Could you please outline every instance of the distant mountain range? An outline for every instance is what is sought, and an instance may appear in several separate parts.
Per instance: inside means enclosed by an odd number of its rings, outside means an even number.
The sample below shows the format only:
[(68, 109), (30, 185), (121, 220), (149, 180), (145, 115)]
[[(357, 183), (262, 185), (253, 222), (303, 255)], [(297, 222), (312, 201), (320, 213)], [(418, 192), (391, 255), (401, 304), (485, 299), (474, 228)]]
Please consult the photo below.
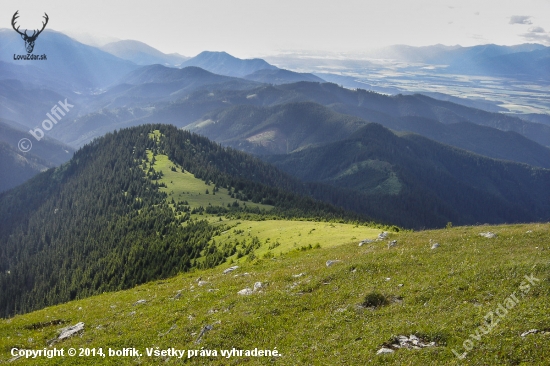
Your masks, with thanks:
[[(289, 153), (308, 147), (339, 140), (347, 137), (371, 121), (380, 123), (393, 130), (414, 132), (430, 139), (496, 159), (515, 161), (541, 167), (550, 168), (550, 150), (515, 132), (506, 132), (465, 121), (447, 124), (426, 117), (406, 116), (395, 117), (369, 110), (368, 119), (362, 119), (353, 115), (360, 115), (363, 110), (359, 109), (356, 114), (350, 106), (338, 105), (331, 108), (312, 102), (283, 103), (272, 107), (263, 107), (239, 105), (227, 108), (219, 112), (208, 113), (198, 120), (184, 128), (204, 135), (227, 146), (262, 155)], [(349, 114), (337, 113), (341, 109)]]
[(51, 108), (60, 101), (67, 99), (75, 106), (69, 115), (59, 123), (66, 123), (69, 118), (73, 118), (77, 116), (77, 111), (82, 108), (82, 103), (77, 103), (83, 98), (78, 94), (67, 91), (55, 91), (32, 83), (24, 82), (14, 79), (0, 80), (0, 117), (9, 120), (17, 122), (25, 127), (32, 128), (40, 125), (43, 120), (47, 118), (47, 113), (51, 113)]
[[(75, 150), (72, 148), (48, 137), (45, 138), (40, 141), (35, 141), (24, 126), (19, 125), (12, 121), (0, 119), (0, 170), (1, 174), (0, 185), (0, 192), (13, 188), (25, 182), (40, 172), (53, 167), (58, 166), (67, 161), (71, 158)], [(23, 137), (29, 139), (32, 144), (32, 148), (27, 152), (21, 151), (18, 144)]]
[[(33, 69), (39, 69), (47, 77), (41, 83), (40, 79), (34, 81), (48, 87), (50, 79), (55, 79), (56, 83), (66, 88), (66, 90), (86, 93), (95, 89), (104, 87), (111, 84), (122, 76), (138, 67), (133, 63), (119, 58), (96, 48), (82, 44), (63, 34), (55, 31), (45, 30), (40, 36), (34, 48), (34, 54), (47, 54), (47, 61), (34, 61), (31, 65)], [(0, 29), (0, 61), (13, 63), (17, 66), (27, 66), (30, 62), (13, 62), (13, 54), (26, 54), (23, 41), (17, 33), (10, 29)]]
[[(267, 88), (261, 87), (246, 92), (246, 99), (244, 94), (227, 92), (217, 97), (237, 106), (243, 104), (261, 106), (268, 106), (293, 102), (310, 101), (323, 105), (337, 112), (359, 117), (367, 121), (379, 123), (396, 130), (416, 132), (422, 134), (429, 134), (432, 139), (437, 135), (436, 131), (431, 131), (433, 121), (448, 125), (465, 122), (469, 122), (474, 125), (485, 126), (502, 131), (513, 131), (544, 146), (550, 146), (550, 127), (543, 124), (528, 122), (515, 117), (499, 113), (492, 113), (445, 101), (438, 100), (418, 94), (389, 96), (361, 90), (354, 91), (340, 87), (334, 84), (302, 82)], [(454, 140), (466, 139), (470, 132), (464, 131), (463, 135), (459, 134)], [(426, 127), (422, 127), (418, 118), (427, 120)], [(460, 125), (464, 128), (469, 129), (475, 128), (467, 125)], [(192, 128), (199, 128), (199, 120)], [(450, 143), (450, 137), (441, 142)], [(416, 119), (408, 119), (403, 117), (419, 117)]]
[(99, 48), (122, 59), (130, 61), (138, 65), (145, 65), (160, 64), (166, 66), (176, 67), (182, 65), (180, 64), (190, 58), (175, 53), (171, 54), (166, 54), (142, 42), (131, 40), (124, 40), (109, 43)]
[[(526, 121), (509, 115), (488, 112), (420, 95), (407, 95), (387, 96), (362, 90), (348, 90), (333, 84), (305, 82), (268, 86), (237, 78), (216, 75), (198, 68), (177, 69), (154, 65), (141, 68), (131, 73), (124, 79), (124, 83), (96, 97), (96, 112), (79, 117), (67, 127), (56, 130), (52, 136), (75, 146), (114, 129), (161, 121), (190, 129), (228, 145), (259, 154), (290, 152), (308, 145), (328, 142), (337, 137), (345, 137), (367, 122), (375, 122), (397, 131), (411, 131), (444, 143), (490, 157), (526, 163), (536, 166), (549, 167), (548, 150), (545, 146), (550, 145), (550, 126)], [(303, 141), (295, 132), (305, 126), (306, 121), (313, 121), (320, 126), (337, 114), (333, 121), (350, 119), (354, 115), (356, 121), (354, 129), (343, 128), (335, 122), (328, 124), (333, 130), (313, 129)], [(312, 102), (299, 106), (293, 103)], [(286, 145), (282, 141), (295, 141)]]
[(297, 82), (301, 81), (318, 82), (326, 82), (323, 79), (310, 73), (299, 73), (287, 70), (281, 69), (261, 69), (243, 77), (246, 79), (251, 80), (263, 83), (276, 84), (284, 84)]
[(199, 67), (216, 74), (238, 77), (263, 83), (276, 84), (280, 84), (291, 83), (301, 81), (324, 82), (321, 78), (309, 73), (300, 73), (278, 68), (261, 59), (240, 59), (230, 55), (225, 52), (216, 52), (204, 51), (198, 55), (182, 63), (180, 67), (194, 66)]
[(550, 79), (550, 48), (539, 44), (523, 44), (511, 46), (503, 46), (491, 44), (468, 47), (438, 45), (423, 47), (416, 47), (401, 45), (392, 46), (368, 53), (370, 57), (393, 59), (409, 62), (449, 66), (441, 71), (446, 72), (460, 73), (470, 75), (494, 75), (516, 77), (521, 78)]
[[(310, 185), (294, 184), (291, 190), (388, 222), (414, 227), (443, 225), (447, 220), (459, 223), (518, 221), (521, 216), (535, 221), (545, 217), (545, 206), (534, 201), (535, 195), (543, 196), (540, 180), (526, 178), (531, 174), (536, 177), (545, 176), (546, 168), (550, 168), (550, 128), (544, 115), (531, 115), (521, 119), (515, 116), (476, 109), (481, 101), (470, 101), (459, 104), (461, 100), (438, 95), (439, 100), (421, 94), (389, 96), (362, 89), (349, 90), (311, 74), (280, 69), (260, 59), (243, 60), (222, 52), (204, 52), (173, 67), (155, 64), (141, 66), (93, 47), (84, 45), (56, 32), (45, 32), (41, 44), (54, 59), (52, 63), (28, 63), (0, 62), (0, 118), (4, 119), (3, 131), (11, 139), (3, 141), (4, 167), (23, 172), (3, 187), (10, 187), (51, 166), (63, 163), (73, 153), (64, 144), (77, 148), (115, 130), (151, 123), (166, 123), (201, 134), (224, 145), (262, 156)], [(539, 59), (530, 57), (538, 53), (543, 61), (547, 48), (536, 45), (522, 45), (514, 48), (482, 47), (468, 49), (437, 47), (425, 50), (423, 61), (467, 58), (479, 64), (490, 58), (517, 57), (520, 63), (527, 64), (522, 55), (534, 62)], [(31, 129), (37, 127), (57, 102), (67, 99), (76, 107), (48, 132), (43, 146), (35, 143), (31, 155), (16, 150), (16, 142)], [(169, 57), (142, 43), (122, 40), (103, 48), (135, 62), (179, 62), (179, 56)], [(22, 46), (20, 40), (13, 37), (15, 32), (1, 31), (0, 51), (10, 52)], [(466, 206), (457, 207), (456, 197), (443, 192), (443, 184), (465, 196)], [(390, 155), (378, 155), (379, 144), (371, 135), (394, 149)], [(465, 169), (454, 172), (438, 156), (444, 156)], [(405, 219), (420, 210), (410, 202), (427, 202), (420, 217)], [(367, 143), (370, 158), (350, 148)], [(394, 203), (379, 214), (376, 209), (385, 199)], [(534, 191), (515, 196), (510, 192), (522, 186)], [(500, 208), (498, 213), (483, 209), (476, 201)], [(310, 171), (304, 164), (314, 167), (322, 160), (327, 166)], [(478, 174), (480, 179), (467, 176), (461, 178), (457, 174)], [(489, 172), (479, 171), (478, 164), (488, 167)], [(328, 150), (338, 159), (331, 159), (324, 155)], [(507, 171), (515, 172), (517, 179), (509, 177)], [(431, 156), (424, 162), (419, 156)], [(337, 155), (340, 148), (347, 154)], [(435, 179), (434, 185), (424, 179)], [(499, 183), (495, 175), (505, 180)]]
[(372, 57), (393, 59), (411, 62), (427, 63), (432, 64), (453, 64), (459, 60), (468, 60), (483, 59), (516, 53), (528, 52), (546, 49), (548, 47), (538, 44), (531, 44), (523, 44), (511, 46), (503, 46), (492, 44), (464, 47), (458, 45), (454, 46), (437, 45), (416, 47), (415, 46), (399, 45), (390, 46), (366, 53)]

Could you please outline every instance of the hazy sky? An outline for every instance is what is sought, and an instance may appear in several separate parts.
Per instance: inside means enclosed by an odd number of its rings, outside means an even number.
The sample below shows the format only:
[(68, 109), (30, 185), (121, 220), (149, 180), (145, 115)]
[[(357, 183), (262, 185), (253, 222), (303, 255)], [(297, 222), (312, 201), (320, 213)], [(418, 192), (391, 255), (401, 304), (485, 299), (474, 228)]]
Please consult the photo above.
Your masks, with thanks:
[(24, 28), (39, 28), (44, 11), (51, 17), (47, 28), (62, 31), (82, 32), (125, 39), (140, 40), (166, 53), (176, 52), (191, 57), (204, 50), (225, 51), (239, 57), (263, 56), (291, 50), (342, 51), (357, 51), (395, 44), (404, 44), (417, 46), (438, 44), (469, 46), (490, 43), (508, 45), (534, 41), (550, 46), (550, 0), (389, 0), (385, 1), (355, 0), (276, 0), (154, 0), (118, 0), (70, 1), (48, 0), (1, 0), (0, 5), (0, 28), (11, 28), (11, 17), (17, 9), (20, 14), (19, 24)]

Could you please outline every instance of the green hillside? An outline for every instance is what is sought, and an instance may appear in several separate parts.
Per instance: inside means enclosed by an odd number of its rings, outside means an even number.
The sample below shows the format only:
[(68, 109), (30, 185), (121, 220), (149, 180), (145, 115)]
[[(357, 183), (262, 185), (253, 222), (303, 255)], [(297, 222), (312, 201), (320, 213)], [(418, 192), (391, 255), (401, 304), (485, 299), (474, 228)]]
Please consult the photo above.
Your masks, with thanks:
[(248, 257), (259, 247), (259, 237), (249, 236), (217, 245), (211, 238), (236, 226), (238, 220), (308, 219), (313, 221), (366, 222), (362, 217), (294, 193), (299, 183), (271, 166), (243, 153), (227, 149), (204, 138), (169, 126), (148, 125), (109, 134), (80, 149), (70, 161), (58, 168), (48, 170), (14, 189), (0, 195), (0, 316), (22, 313), (59, 303), (105, 292), (130, 288), (138, 284), (198, 268), (214, 267), (232, 256)]
[(546, 221), (550, 219), (550, 170), (522, 164), (492, 159), (444, 145), (415, 134), (395, 133), (377, 124), (369, 124), (354, 133), (348, 139), (302, 150), (291, 154), (263, 157), (269, 162), (302, 181), (327, 184), (339, 189), (349, 188), (356, 196), (341, 203), (343, 207), (375, 217), (379, 220), (413, 228), (442, 227), (449, 221), (461, 225), (469, 225), (479, 223), (500, 223)]
[[(270, 210), (274, 206), (264, 205), (259, 203), (247, 202), (237, 199), (231, 197), (230, 190), (224, 187), (218, 187), (214, 184), (207, 182), (198, 178), (193, 174), (177, 166), (169, 159), (167, 155), (160, 154), (154, 156), (154, 164), (152, 164), (154, 172), (162, 172), (162, 177), (156, 181), (160, 184), (164, 184), (158, 189), (162, 192), (166, 193), (168, 202), (181, 202), (185, 201), (190, 208), (195, 208), (213, 206), (219, 206), (226, 207), (236, 202), (240, 205), (250, 208), (256, 208), (264, 210)], [(153, 157), (152, 152), (148, 151), (148, 156), (151, 161)]]
[[(361, 235), (354, 240), (334, 240), (328, 227), (323, 228), (319, 249), (285, 250), (281, 254), (237, 262), (238, 268), (227, 274), (222, 273), (231, 264), (224, 264), (213, 269), (199, 270), (139, 286), (129, 290), (99, 295), (0, 321), (0, 362), (13, 359), (11, 349), (64, 349), (65, 355), (70, 348), (101, 351), (107, 356), (39, 358), (14, 360), (14, 364), (117, 364), (171, 364), (232, 365), (236, 364), (321, 365), (362, 365), (370, 363), (384, 365), (544, 365), (550, 357), (547, 344), (550, 333), (550, 316), (546, 310), (550, 293), (549, 260), (550, 224), (528, 224), (507, 226), (461, 227), (432, 231), (394, 233), (384, 240), (358, 245)], [(399, 336), (416, 336), (421, 344), (433, 344), (419, 349), (398, 348), (392, 345)], [(61, 328), (84, 322), (84, 329), (76, 336), (55, 342)], [(172, 349), (197, 351), (192, 357), (186, 352), (181, 360), (174, 356), (148, 356), (147, 351)], [(279, 221), (277, 227), (281, 229), (301, 231), (303, 239), (308, 235), (298, 221)], [(109, 356), (109, 349), (120, 350), (133, 347), (142, 355), (125, 357)], [(278, 357), (245, 356), (244, 351), (255, 349), (277, 351)], [(253, 287), (258, 281), (262, 285), (248, 295), (237, 294), (240, 290)], [(236, 351), (229, 357), (221, 356), (221, 350), (243, 350), (241, 357)], [(389, 354), (376, 354), (384, 347), (395, 351)], [(242, 222), (239, 226), (246, 230), (248, 223)], [(484, 237), (485, 233), (494, 233), (496, 237)]]
[(261, 107), (242, 105), (233, 106), (221, 111), (208, 113), (197, 121), (185, 127), (189, 130), (206, 136), (225, 145), (249, 152), (260, 154), (283, 154), (292, 152), (308, 146), (345, 139), (359, 128), (367, 124), (367, 122), (359, 118), (337, 113), (324, 106), (309, 102), (287, 103), (270, 107)]

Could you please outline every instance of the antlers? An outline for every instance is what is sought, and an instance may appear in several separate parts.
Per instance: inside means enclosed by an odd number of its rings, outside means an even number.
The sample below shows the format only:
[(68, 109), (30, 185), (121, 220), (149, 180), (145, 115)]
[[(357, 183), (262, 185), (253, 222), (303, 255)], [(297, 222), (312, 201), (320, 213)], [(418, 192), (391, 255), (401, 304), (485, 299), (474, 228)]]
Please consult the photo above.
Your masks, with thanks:
[[(37, 36), (44, 30), (48, 22), (49, 18), (47, 14), (48, 13), (43, 13), (46, 15), (42, 17), (45, 19), (45, 22), (41, 22), (43, 23), (43, 27), (42, 28), (36, 35)], [(33, 35), (34, 37), (34, 34)]]
[(33, 34), (32, 36), (28, 36), (26, 32), (28, 31), (26, 31), (23, 33), (19, 31), (19, 27), (18, 25), (16, 29), (16, 19), (19, 18), (18, 11), (16, 11), (12, 18), (12, 26), (14, 30), (22, 36), (25, 36), (26, 38), (35, 39), (45, 28), (48, 22), (49, 18), (47, 14), (48, 13), (43, 13), (46, 15), (42, 17), (45, 19), (45, 23), (43, 20), (43, 26), (41, 30), (34, 30)]
[(15, 25), (16, 19), (19, 18), (18, 13), (18, 11), (16, 11), (12, 18), (12, 22), (11, 23), (14, 30), (21, 35), (25, 35), (23, 33), (19, 31), (19, 25), (16, 29)]

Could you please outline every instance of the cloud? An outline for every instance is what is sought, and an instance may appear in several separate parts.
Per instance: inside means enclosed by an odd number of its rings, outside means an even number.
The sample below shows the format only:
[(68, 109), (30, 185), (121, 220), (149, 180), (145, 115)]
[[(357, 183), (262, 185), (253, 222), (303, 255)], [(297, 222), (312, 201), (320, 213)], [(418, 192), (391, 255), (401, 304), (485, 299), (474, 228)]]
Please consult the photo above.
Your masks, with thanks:
[(544, 29), (541, 27), (536, 26), (534, 27), (530, 27), (528, 31), (530, 32), (528, 33), (546, 33)]
[(479, 34), (472, 34), (470, 37), (470, 38), (483, 41), (487, 41), (487, 40), (483, 35)]
[(539, 27), (534, 27), (530, 28), (528, 33), (521, 34), (521, 37), (525, 39), (526, 41), (540, 43), (546, 45), (550, 45), (550, 32), (545, 32), (543, 28)]
[(531, 19), (530, 21), (531, 16), (525, 16), (513, 15), (515, 16), (511, 16), (510, 19), (509, 24), (525, 24), (529, 25), (532, 24)]

